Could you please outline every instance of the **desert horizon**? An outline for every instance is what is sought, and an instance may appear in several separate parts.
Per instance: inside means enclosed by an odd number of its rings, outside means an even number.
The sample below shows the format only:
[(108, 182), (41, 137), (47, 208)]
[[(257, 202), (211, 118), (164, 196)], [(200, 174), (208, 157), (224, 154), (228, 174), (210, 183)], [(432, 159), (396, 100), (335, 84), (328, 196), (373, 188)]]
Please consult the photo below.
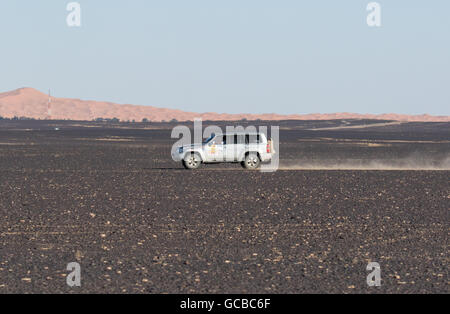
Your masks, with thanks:
[(351, 113), (347, 112), (325, 113), (291, 114), (266, 113), (260, 114), (242, 113), (238, 114), (209, 112), (201, 113), (184, 111), (177, 109), (158, 107), (148, 105), (119, 104), (107, 101), (83, 100), (82, 99), (54, 97), (30, 87), (24, 87), (9, 91), (0, 93), (0, 117), (7, 118), (24, 118), (46, 120), (67, 120), (90, 121), (98, 119), (118, 119), (122, 121), (134, 121), (138, 122), (145, 121), (153, 122), (180, 121), (192, 121), (197, 118), (210, 121), (264, 120), (268, 121), (291, 120), (323, 120), (346, 119), (368, 119), (413, 122), (450, 122), (450, 116), (442, 115), (431, 115), (427, 114), (415, 115), (393, 113), (377, 114)]

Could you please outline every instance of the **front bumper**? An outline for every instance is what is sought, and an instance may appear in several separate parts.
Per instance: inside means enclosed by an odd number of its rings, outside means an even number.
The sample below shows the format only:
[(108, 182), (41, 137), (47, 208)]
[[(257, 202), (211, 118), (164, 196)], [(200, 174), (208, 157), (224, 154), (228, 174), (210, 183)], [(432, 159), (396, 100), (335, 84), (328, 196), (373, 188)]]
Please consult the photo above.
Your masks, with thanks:
[(176, 152), (172, 152), (171, 155), (172, 159), (177, 162), (181, 161), (183, 159), (184, 155), (184, 153), (181, 153), (177, 150)]

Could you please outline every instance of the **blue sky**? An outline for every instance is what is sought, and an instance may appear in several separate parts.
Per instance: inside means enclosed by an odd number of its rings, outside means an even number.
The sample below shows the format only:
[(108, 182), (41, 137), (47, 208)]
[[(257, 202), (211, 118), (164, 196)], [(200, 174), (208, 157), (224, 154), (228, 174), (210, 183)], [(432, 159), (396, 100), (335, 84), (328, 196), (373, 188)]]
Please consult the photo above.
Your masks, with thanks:
[(94, 0), (79, 0), (82, 11), (82, 27), (70, 29), (66, 23), (68, 0), (1, 0), (0, 8), (0, 92), (27, 86), (46, 91), (51, 88), (55, 96), (99, 100), (173, 108), (198, 112), (306, 113), (353, 112), (363, 113), (450, 114), (450, 0), (380, 0), (382, 11), (380, 28), (370, 28), (366, 23), (368, 0), (158, 0)]

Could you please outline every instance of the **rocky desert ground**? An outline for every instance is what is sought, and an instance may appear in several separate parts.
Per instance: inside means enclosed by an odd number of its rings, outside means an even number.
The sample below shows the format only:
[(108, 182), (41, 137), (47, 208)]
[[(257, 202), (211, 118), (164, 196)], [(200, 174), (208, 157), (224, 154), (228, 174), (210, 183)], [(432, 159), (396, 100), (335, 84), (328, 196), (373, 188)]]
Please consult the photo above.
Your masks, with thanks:
[[(188, 171), (170, 159), (172, 123), (113, 123), (58, 121), (0, 121), (0, 293), (425, 293), (448, 293), (450, 175), (450, 123), (398, 123), (390, 121), (355, 120), (334, 121), (280, 121), (280, 170), (273, 173), (244, 171), (237, 165), (207, 165), (196, 171)], [(69, 287), (66, 283), (67, 263), (78, 262), (81, 267), (82, 287)], [(382, 287), (367, 287), (368, 262), (379, 262), (381, 269)]]

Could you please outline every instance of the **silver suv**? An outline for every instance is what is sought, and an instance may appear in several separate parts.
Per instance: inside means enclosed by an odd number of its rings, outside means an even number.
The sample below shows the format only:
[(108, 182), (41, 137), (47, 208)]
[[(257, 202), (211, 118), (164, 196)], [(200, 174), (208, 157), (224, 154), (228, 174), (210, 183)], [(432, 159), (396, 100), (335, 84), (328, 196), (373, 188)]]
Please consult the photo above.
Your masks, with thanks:
[(174, 152), (172, 157), (176, 160), (182, 160), (183, 166), (187, 169), (197, 169), (203, 163), (240, 163), (245, 169), (256, 169), (260, 167), (261, 162), (270, 162), (274, 153), (273, 145), (272, 141), (267, 139), (264, 133), (228, 133), (226, 134), (213, 134), (201, 144), (184, 145)]

